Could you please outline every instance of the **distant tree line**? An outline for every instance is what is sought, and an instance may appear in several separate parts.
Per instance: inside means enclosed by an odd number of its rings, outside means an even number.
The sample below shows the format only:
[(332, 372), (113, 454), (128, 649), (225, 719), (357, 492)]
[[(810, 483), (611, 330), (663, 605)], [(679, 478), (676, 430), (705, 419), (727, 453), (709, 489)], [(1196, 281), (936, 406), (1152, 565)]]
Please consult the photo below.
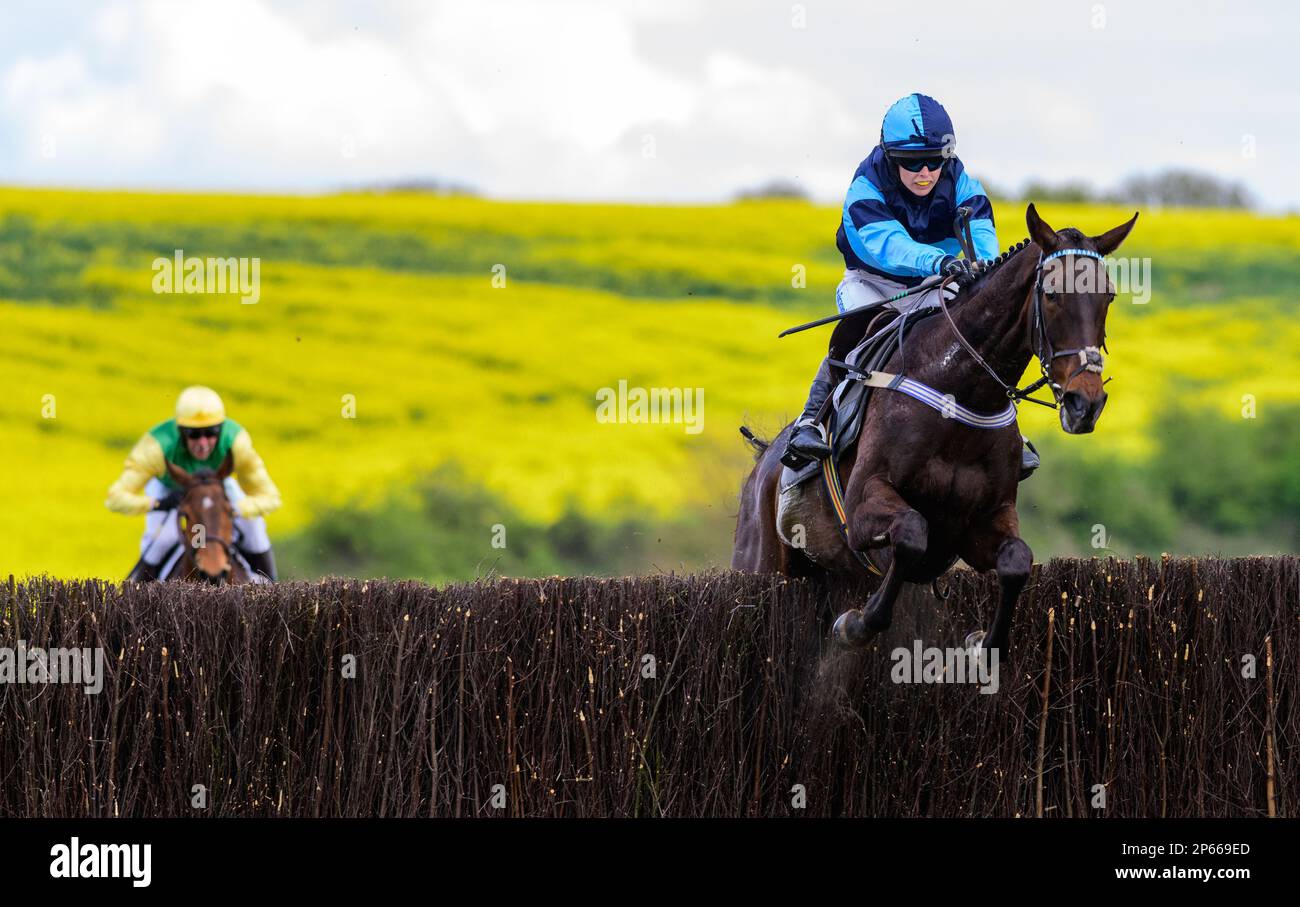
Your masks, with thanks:
[(375, 194), (414, 193), (444, 196), (479, 196), (477, 190), (466, 184), (428, 178), (409, 178), (362, 186), (359, 191)]
[(1150, 174), (1135, 174), (1125, 179), (1113, 190), (1098, 190), (1083, 181), (1075, 180), (1052, 184), (1035, 181), (1028, 182), (1020, 193), (1021, 198), (1040, 202), (1093, 203), (1154, 206), (1248, 209), (1255, 207), (1255, 200), (1243, 185), (1221, 179), (1211, 174), (1183, 169), (1168, 169)]
[[(1151, 174), (1136, 174), (1127, 178), (1112, 190), (1100, 190), (1080, 179), (1051, 184), (1037, 181), (1029, 181), (1019, 193), (1011, 192), (986, 180), (982, 181), (989, 195), (996, 198), (1020, 198), (1041, 202), (1088, 203), (1155, 206), (1249, 209), (1254, 207), (1255, 200), (1244, 186), (1206, 173), (1182, 169), (1169, 169)], [(738, 192), (735, 200), (787, 199), (809, 200), (808, 192), (791, 180), (776, 179)]]
[(805, 189), (793, 181), (784, 179), (775, 179), (751, 188), (740, 190), (735, 196), (736, 201), (748, 201), (770, 199), (809, 201), (809, 196)]

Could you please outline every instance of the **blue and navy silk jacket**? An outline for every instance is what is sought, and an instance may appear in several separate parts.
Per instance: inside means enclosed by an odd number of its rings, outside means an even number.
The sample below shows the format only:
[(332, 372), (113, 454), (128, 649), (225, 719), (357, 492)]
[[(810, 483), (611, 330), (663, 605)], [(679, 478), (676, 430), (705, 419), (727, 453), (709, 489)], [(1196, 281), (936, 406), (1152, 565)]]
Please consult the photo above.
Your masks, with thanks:
[(995, 258), (999, 252), (991, 204), (981, 183), (967, 173), (959, 157), (948, 158), (932, 191), (925, 197), (916, 196), (899, 181), (897, 167), (878, 145), (858, 167), (846, 196), (836, 242), (848, 268), (866, 271), (912, 287), (936, 271), (944, 255), (961, 255), (961, 247), (952, 229), (957, 207), (965, 205), (973, 209), (969, 226), (978, 258)]

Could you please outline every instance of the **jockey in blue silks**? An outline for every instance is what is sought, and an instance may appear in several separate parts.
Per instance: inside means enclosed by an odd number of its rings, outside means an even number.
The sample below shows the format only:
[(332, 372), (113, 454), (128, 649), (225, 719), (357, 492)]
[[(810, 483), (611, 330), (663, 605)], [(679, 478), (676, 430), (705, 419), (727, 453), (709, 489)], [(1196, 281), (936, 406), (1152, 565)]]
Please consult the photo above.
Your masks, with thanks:
[[(970, 262), (961, 257), (961, 245), (953, 230), (957, 207), (971, 208), (970, 230), (977, 258), (994, 259), (999, 252), (991, 203), (984, 189), (955, 154), (955, 132), (950, 118), (939, 101), (915, 92), (893, 103), (883, 119), (880, 142), (857, 168), (845, 198), (836, 244), (847, 266), (835, 296), (840, 313), (876, 303), (935, 276), (953, 276), (958, 287), (974, 281)], [(823, 360), (782, 461), (796, 468), (809, 460), (826, 458), (832, 453), (814, 422), (832, 388), (828, 362)], [(938, 286), (890, 304), (903, 312), (937, 305), (940, 290)], [(1031, 446), (1025, 444), (1021, 478), (1039, 464)]]

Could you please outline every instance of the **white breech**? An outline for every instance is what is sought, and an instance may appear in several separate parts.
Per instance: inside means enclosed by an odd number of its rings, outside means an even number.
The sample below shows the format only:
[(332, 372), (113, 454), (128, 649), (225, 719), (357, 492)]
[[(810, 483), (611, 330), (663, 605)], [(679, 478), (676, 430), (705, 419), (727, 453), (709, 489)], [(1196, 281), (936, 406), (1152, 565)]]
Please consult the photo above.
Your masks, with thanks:
[[(865, 271), (848, 269), (835, 291), (838, 311), (842, 313), (886, 299), (909, 288), (903, 284)], [(934, 276), (935, 286), (891, 303), (887, 306), (904, 314), (916, 309), (933, 307), (939, 304), (937, 283), (939, 278)], [(945, 300), (951, 300), (956, 294), (956, 287), (951, 284), (945, 290)]]
[[(145, 530), (141, 542), (141, 554), (147, 562), (156, 566), (181, 540), (176, 510), (156, 511), (146, 513)], [(250, 518), (236, 516), (234, 520), (235, 532), (235, 542), (239, 548), (250, 553), (261, 553), (270, 549), (271, 545), (264, 516)], [(236, 505), (246, 495), (232, 476), (224, 480), (225, 493), (232, 504)], [(145, 487), (144, 493), (155, 499), (163, 498), (170, 489), (157, 478), (151, 478)]]

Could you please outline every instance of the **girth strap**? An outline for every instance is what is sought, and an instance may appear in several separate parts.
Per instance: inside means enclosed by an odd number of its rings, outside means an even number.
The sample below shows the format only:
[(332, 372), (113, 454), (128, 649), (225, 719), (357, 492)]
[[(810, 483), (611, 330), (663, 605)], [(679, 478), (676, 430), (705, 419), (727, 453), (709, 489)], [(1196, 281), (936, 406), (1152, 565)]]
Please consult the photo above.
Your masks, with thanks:
[[(852, 546), (848, 538), (846, 514), (838, 471), (834, 454), (821, 461), (825, 487), (835, 515), (837, 527), (845, 544), (862, 566), (877, 576), (883, 576), (882, 572), (877, 568), (867, 555)], [(833, 438), (828, 432), (828, 444), (833, 448)]]

